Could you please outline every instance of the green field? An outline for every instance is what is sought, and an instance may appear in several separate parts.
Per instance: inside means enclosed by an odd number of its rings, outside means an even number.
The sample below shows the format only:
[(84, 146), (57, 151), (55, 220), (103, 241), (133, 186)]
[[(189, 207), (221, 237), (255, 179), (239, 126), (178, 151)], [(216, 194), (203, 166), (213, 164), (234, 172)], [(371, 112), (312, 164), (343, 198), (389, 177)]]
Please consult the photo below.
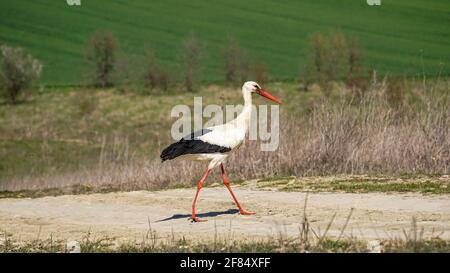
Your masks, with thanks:
[(450, 51), (448, 47), (450, 43), (450, 2), (446, 0), (423, 1), (417, 0), (383, 0), (381, 6), (368, 6), (365, 0), (321, 1), (297, 1), (293, 0), (275, 1), (238, 0), (220, 1), (183, 1), (179, 0), (153, 1), (137, 0), (133, 1), (117, 0), (81, 1), (81, 7), (69, 7), (64, 0), (55, 1), (45, 0), (0, 1), (0, 42), (24, 47), (44, 62), (43, 83), (57, 85), (80, 84), (88, 66), (83, 57), (84, 47), (87, 37), (98, 29), (111, 30), (119, 40), (122, 51), (128, 56), (132, 67), (139, 67), (147, 45), (154, 47), (160, 62), (172, 68), (181, 41), (191, 30), (207, 43), (208, 55), (202, 79), (209, 82), (222, 81), (222, 63), (219, 52), (228, 34), (234, 35), (249, 52), (250, 56), (267, 65), (270, 75), (279, 80), (292, 80), (297, 77), (300, 65), (304, 59), (304, 52), (307, 36), (310, 32), (340, 30), (359, 39), (366, 50), (366, 61), (368, 66), (382, 73), (405, 75), (425, 74), (429, 75), (450, 74)]

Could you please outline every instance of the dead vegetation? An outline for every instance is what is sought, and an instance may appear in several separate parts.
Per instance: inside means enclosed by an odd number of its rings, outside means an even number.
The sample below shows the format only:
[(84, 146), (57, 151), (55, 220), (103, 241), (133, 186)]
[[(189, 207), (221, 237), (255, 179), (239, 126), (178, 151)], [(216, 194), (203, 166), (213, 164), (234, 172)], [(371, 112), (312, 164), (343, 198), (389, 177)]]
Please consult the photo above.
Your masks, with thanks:
[(86, 46), (86, 57), (89, 62), (91, 62), (93, 68), (92, 77), (91, 75), (94, 86), (99, 87), (109, 87), (114, 84), (113, 73), (116, 68), (118, 43), (112, 32), (108, 31), (103, 31), (99, 30), (90, 37)]
[(200, 76), (200, 72), (203, 67), (203, 61), (206, 56), (206, 44), (202, 41), (200, 41), (194, 33), (190, 33), (183, 41), (178, 53), (178, 62), (180, 67), (180, 71), (182, 75), (182, 81), (184, 89), (189, 92), (192, 92), (198, 83)]
[(13, 104), (17, 104), (18, 97), (25, 89), (30, 87), (32, 83), (40, 77), (43, 66), (41, 62), (33, 57), (22, 48), (17, 48), (1, 45), (0, 48), (0, 96), (5, 97), (7, 101)]
[[(288, 115), (281, 110), (280, 147), (274, 152), (260, 152), (260, 141), (247, 141), (239, 151), (231, 156), (228, 162), (228, 168), (232, 181), (265, 177), (277, 177), (293, 175), (297, 177), (369, 174), (374, 175), (381, 174), (395, 176), (406, 174), (415, 175), (445, 175), (449, 173), (450, 159), (450, 123), (449, 90), (448, 81), (406, 83), (404, 88), (409, 91), (402, 94), (396, 103), (392, 103), (390, 92), (394, 92), (386, 79), (374, 85), (372, 90), (359, 99), (345, 93), (336, 98), (325, 98), (317, 101), (303, 114)], [(80, 184), (90, 185), (94, 187), (114, 184), (116, 188), (151, 189), (195, 183), (202, 170), (198, 164), (187, 162), (162, 162), (151, 159), (158, 154), (144, 158), (133, 156), (127, 141), (118, 143), (114, 142), (114, 149), (105, 150), (102, 143), (98, 164), (72, 172), (58, 174), (22, 176), (4, 181), (0, 186), (2, 190), (41, 189)], [(82, 106), (81, 111), (91, 111), (91, 106)], [(155, 144), (161, 145), (162, 139), (155, 139)]]

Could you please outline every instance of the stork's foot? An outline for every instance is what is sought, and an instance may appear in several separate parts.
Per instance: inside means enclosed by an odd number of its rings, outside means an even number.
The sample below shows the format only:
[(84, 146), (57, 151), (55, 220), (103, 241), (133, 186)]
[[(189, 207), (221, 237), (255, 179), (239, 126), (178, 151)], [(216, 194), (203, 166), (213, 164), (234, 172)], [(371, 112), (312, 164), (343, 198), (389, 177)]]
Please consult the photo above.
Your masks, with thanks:
[(208, 220), (204, 219), (201, 219), (197, 217), (194, 216), (190, 218), (192, 222), (205, 222)]
[(252, 215), (256, 213), (252, 211), (250, 211), (240, 210), (239, 214), (240, 213), (242, 215)]

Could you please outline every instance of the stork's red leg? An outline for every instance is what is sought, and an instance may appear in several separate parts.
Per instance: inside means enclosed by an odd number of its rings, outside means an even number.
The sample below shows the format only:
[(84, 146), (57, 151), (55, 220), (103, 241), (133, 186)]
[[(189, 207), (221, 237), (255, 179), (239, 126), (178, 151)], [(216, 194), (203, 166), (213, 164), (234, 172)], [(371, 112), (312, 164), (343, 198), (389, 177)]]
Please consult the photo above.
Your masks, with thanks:
[(203, 185), (204, 180), (205, 180), (211, 170), (207, 169), (200, 180), (197, 185), (197, 190), (192, 205), (192, 221), (197, 222), (203, 222), (208, 220), (197, 218), (195, 214), (195, 206), (199, 192)]
[(255, 214), (255, 212), (249, 211), (245, 211), (240, 205), (231, 188), (228, 179), (226, 178), (224, 168), (222, 163), (221, 166), (221, 172), (224, 184), (228, 189), (234, 200), (239, 209), (240, 214), (245, 215), (250, 215)]

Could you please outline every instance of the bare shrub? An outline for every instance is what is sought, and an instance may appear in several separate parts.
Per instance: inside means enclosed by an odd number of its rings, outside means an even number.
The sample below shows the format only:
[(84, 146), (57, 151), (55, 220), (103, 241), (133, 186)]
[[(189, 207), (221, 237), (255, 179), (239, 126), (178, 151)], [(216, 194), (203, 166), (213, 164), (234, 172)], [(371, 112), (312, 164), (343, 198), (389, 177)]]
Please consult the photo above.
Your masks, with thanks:
[(307, 90), (309, 85), (314, 82), (317, 82), (324, 86), (325, 78), (325, 70), (327, 54), (327, 45), (328, 39), (324, 34), (320, 33), (314, 33), (308, 36), (308, 46), (306, 52), (306, 60), (305, 64), (303, 68), (303, 72), (300, 76), (301, 80), (304, 84), (305, 90)]
[(249, 79), (250, 76), (258, 82), (262, 84), (269, 82), (269, 76), (265, 65), (258, 61), (252, 61), (248, 55), (247, 51), (241, 47), (238, 41), (232, 36), (228, 35), (225, 45), (222, 49), (222, 55), (224, 59), (224, 63), (225, 79), (226, 83), (238, 86)]
[(324, 68), (325, 75), (327, 87), (326, 91), (329, 92), (329, 83), (334, 80), (338, 80), (344, 78), (347, 74), (349, 69), (348, 60), (349, 53), (347, 39), (342, 32), (337, 31), (335, 32), (331, 32), (328, 36), (327, 48), (326, 53), (326, 60)]
[(263, 63), (259, 62), (254, 62), (252, 65), (251, 71), (254, 79), (259, 83), (262, 84), (269, 82), (269, 75), (266, 67)]
[(115, 68), (116, 62), (116, 53), (118, 45), (116, 40), (112, 32), (106, 31), (97, 31), (89, 38), (87, 48), (86, 56), (87, 60), (91, 62), (94, 67), (94, 85), (98, 87), (108, 87), (113, 85), (113, 78), (112, 76)]
[(250, 73), (250, 61), (247, 52), (242, 48), (237, 40), (232, 36), (228, 35), (226, 40), (225, 45), (222, 49), (222, 55), (224, 59), (225, 81), (230, 84), (238, 85), (247, 80)]
[(359, 76), (363, 73), (364, 73), (365, 68), (364, 67), (364, 52), (361, 46), (359, 41), (355, 38), (354, 37), (352, 38), (348, 38), (347, 44), (348, 48), (348, 68), (347, 79), (351, 79), (355, 77)]
[(146, 59), (147, 65), (144, 77), (145, 86), (151, 88), (149, 89), (153, 89), (158, 86), (159, 76), (159, 68), (156, 62), (155, 54), (153, 49), (149, 48), (146, 52)]
[(42, 70), (42, 66), (41, 62), (34, 58), (29, 54), (25, 52), (22, 48), (16, 48), (3, 45), (0, 48), (1, 53), (0, 66), (0, 86), (2, 91), (3, 89), (2, 95), (13, 104), (17, 104), (17, 98), (20, 92), (29, 87), (33, 82), (39, 78)]
[(146, 69), (144, 75), (144, 85), (151, 90), (156, 89), (154, 88), (159, 88), (165, 91), (168, 90), (170, 83), (170, 78), (168, 72), (165, 70), (157, 63), (154, 51), (152, 48), (148, 48), (146, 52)]
[(359, 42), (356, 38), (350, 37), (347, 42), (348, 48), (348, 57), (347, 55), (348, 63), (348, 70), (345, 82), (347, 86), (351, 89), (354, 96), (357, 101), (363, 96), (363, 93), (369, 90), (370, 80), (370, 75), (364, 65), (364, 51)]
[[(346, 79), (348, 84), (361, 83), (361, 76), (364, 72), (363, 59), (363, 51), (358, 41), (354, 38), (347, 38), (342, 32), (332, 32), (325, 34), (318, 32), (311, 34), (308, 38), (308, 47), (306, 51), (306, 62), (303, 68), (300, 77), (303, 84), (304, 90), (308, 90), (308, 88), (312, 83), (317, 82), (325, 94), (328, 96), (332, 88), (332, 82), (341, 79)], [(354, 79), (358, 77), (360, 79)]]
[(199, 74), (202, 67), (202, 62), (206, 55), (206, 45), (202, 42), (198, 40), (194, 33), (190, 33), (187, 37), (182, 43), (182, 46), (178, 54), (179, 64), (180, 65), (183, 78), (183, 84), (186, 90), (186, 91), (190, 92), (194, 90), (194, 87), (198, 80)]
[(166, 91), (168, 90), (172, 83), (172, 79), (170, 74), (169, 74), (168, 70), (161, 68), (159, 72), (158, 83), (161, 90)]

